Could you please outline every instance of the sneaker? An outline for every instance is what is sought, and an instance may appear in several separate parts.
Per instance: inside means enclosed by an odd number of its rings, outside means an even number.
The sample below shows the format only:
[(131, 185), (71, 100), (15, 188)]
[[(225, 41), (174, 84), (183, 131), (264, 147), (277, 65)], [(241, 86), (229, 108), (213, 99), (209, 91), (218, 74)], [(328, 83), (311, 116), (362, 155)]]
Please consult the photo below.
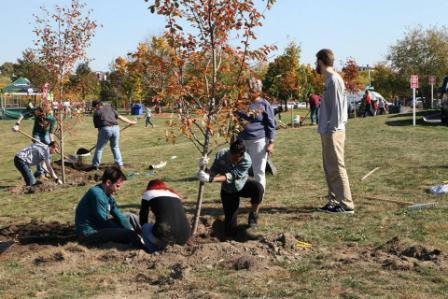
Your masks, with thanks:
[(332, 214), (354, 214), (354, 210), (352, 209), (344, 208), (340, 206), (329, 206), (328, 208), (324, 210), (322, 207), (321, 211)]
[(328, 203), (324, 206), (320, 208), (317, 209), (317, 210), (322, 212), (326, 212), (331, 209), (334, 209), (335, 205), (336, 204), (334, 204), (330, 202)]
[(258, 214), (253, 212), (252, 210), (249, 214), (248, 219), (248, 225), (253, 228), (257, 226)]

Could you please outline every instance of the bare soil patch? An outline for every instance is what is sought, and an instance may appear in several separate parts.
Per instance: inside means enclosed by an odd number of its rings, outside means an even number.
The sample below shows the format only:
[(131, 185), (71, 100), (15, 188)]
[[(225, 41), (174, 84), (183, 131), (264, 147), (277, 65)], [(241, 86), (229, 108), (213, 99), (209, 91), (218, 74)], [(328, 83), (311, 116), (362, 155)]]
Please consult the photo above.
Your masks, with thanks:
[(397, 236), (381, 245), (376, 247), (368, 246), (360, 246), (354, 243), (333, 248), (328, 252), (324, 249), (317, 259), (328, 260), (332, 261), (327, 263), (322, 267), (330, 268), (350, 264), (362, 265), (369, 264), (378, 264), (382, 269), (392, 271), (420, 271), (423, 267), (436, 269), (441, 271), (448, 272), (448, 255), (437, 249), (432, 248), (419, 244), (410, 244), (401, 240)]
[[(222, 271), (241, 280), (248, 281), (255, 279), (285, 274), (284, 265), (300, 261), (309, 253), (316, 258), (312, 260), (317, 269), (339, 269), (351, 265), (357, 267), (376, 266), (387, 271), (418, 271), (426, 267), (448, 272), (448, 256), (437, 249), (429, 248), (420, 244), (408, 244), (395, 237), (380, 246), (361, 246), (356, 243), (350, 243), (329, 248), (319, 248), (315, 246), (309, 249), (302, 248), (299, 241), (306, 241), (300, 236), (284, 233), (253, 234), (244, 226), (240, 226), (235, 239), (228, 239), (223, 234), (223, 224), (221, 219), (209, 216), (204, 216), (200, 218), (199, 233), (183, 246), (175, 245), (167, 247), (164, 251), (148, 254), (141, 250), (133, 249), (126, 245), (109, 243), (97, 248), (89, 248), (77, 243), (73, 225), (54, 222), (47, 223), (36, 220), (25, 224), (13, 225), (0, 229), (0, 249), (5, 243), (5, 250), (0, 255), (0, 259), (18, 260), (29, 267), (55, 272), (66, 271), (75, 271), (86, 267), (107, 268), (112, 264), (124, 265), (127, 270), (122, 273), (115, 273), (112, 281), (108, 278), (98, 278), (104, 285), (120, 283), (120, 287), (127, 295), (135, 295), (149, 290), (163, 294), (178, 294), (182, 296), (188, 294), (188, 286), (195, 285), (207, 271)], [(15, 240), (13, 245), (9, 244), (7, 240)]]
[[(70, 163), (66, 163), (66, 184), (62, 185), (56, 185), (51, 178), (46, 178), (39, 180), (37, 185), (31, 187), (27, 187), (22, 185), (11, 188), (10, 192), (14, 194), (29, 194), (45, 192), (51, 192), (55, 190), (79, 186), (87, 186), (100, 181), (102, 175), (105, 168), (114, 164), (102, 164), (98, 170), (94, 169), (91, 165), (82, 165), (76, 166)], [(52, 164), (56, 173), (61, 173), (61, 161), (57, 161)], [(130, 167), (130, 165), (125, 165), (125, 167)]]

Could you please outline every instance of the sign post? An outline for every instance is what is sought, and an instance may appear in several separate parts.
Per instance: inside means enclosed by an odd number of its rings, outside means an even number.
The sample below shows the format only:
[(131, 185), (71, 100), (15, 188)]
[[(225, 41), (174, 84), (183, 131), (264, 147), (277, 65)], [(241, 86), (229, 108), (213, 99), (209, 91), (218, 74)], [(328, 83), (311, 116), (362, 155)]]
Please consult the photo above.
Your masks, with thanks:
[(432, 75), (430, 75), (428, 81), (429, 79), (429, 83), (431, 86), (431, 109), (434, 109), (433, 105), (434, 95), (434, 86), (436, 82), (436, 77)]
[(416, 90), (419, 86), (418, 75), (411, 75), (410, 82), (410, 87), (413, 91), (413, 126), (416, 126)]

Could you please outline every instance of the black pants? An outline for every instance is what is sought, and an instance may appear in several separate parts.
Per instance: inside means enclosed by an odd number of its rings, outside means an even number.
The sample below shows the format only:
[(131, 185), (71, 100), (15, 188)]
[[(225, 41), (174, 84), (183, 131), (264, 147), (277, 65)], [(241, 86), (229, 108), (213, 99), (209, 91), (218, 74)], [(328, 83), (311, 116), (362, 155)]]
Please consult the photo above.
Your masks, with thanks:
[(113, 220), (109, 220), (110, 222), (110, 227), (104, 228), (97, 231), (97, 232), (83, 237), (83, 242), (87, 245), (91, 245), (95, 246), (109, 242), (114, 242), (126, 244), (131, 244), (137, 247), (140, 244), (138, 234), (141, 229), (138, 216), (131, 213), (124, 213), (125, 216), (127, 216), (134, 230), (125, 229), (119, 226)]
[(232, 222), (233, 217), (237, 217), (237, 214), (240, 202), (240, 197), (250, 198), (251, 204), (260, 204), (263, 198), (264, 189), (262, 185), (254, 180), (248, 179), (246, 183), (242, 189), (238, 192), (232, 193), (228, 193), (221, 189), (221, 200), (223, 207), (225, 218), (225, 224), (227, 228)]

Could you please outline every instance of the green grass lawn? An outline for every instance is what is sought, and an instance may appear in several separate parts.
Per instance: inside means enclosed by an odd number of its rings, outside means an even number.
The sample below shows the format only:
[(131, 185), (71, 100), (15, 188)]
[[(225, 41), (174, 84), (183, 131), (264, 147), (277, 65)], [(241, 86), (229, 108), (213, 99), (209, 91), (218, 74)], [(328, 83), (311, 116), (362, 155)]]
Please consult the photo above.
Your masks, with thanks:
[[(272, 158), (279, 171), (278, 176), (267, 176), (267, 191), (261, 212), (257, 234), (286, 233), (298, 236), (312, 244), (313, 248), (305, 253), (301, 259), (288, 263), (277, 261), (275, 273), (254, 273), (252, 278), (231, 270), (204, 267), (190, 273), (189, 283), (175, 286), (181, 297), (197, 298), (201, 296), (214, 298), (245, 297), (335, 297), (444, 298), (448, 292), (448, 270), (422, 266), (415, 270), (388, 270), (368, 258), (352, 263), (341, 263), (338, 254), (348, 248), (371, 248), (381, 245), (396, 236), (408, 244), (419, 244), (448, 253), (447, 197), (430, 195), (426, 190), (430, 186), (440, 184), (448, 179), (447, 145), (447, 127), (425, 125), (419, 120), (415, 128), (409, 115), (388, 115), (364, 119), (350, 119), (347, 130), (346, 153), (346, 164), (356, 207), (355, 215), (336, 216), (309, 212), (309, 207), (321, 207), (326, 202), (321, 198), (327, 193), (322, 168), (320, 139), (315, 127), (277, 130), (275, 152)], [(75, 269), (60, 267), (47, 271), (25, 259), (29, 252), (25, 251), (15, 258), (0, 257), (0, 298), (27, 297), (88, 297), (92, 296), (115, 297), (170, 297), (173, 290), (160, 288), (143, 282), (128, 282), (127, 286), (117, 286), (117, 279), (129, 276), (142, 267), (116, 259), (95, 268), (78, 256), (79, 262)], [(0, 156), (0, 227), (28, 222), (34, 219), (74, 223), (74, 207), (89, 186), (73, 186), (45, 193), (24, 195), (13, 195), (9, 190), (23, 183), (21, 177), (13, 164), (14, 154), (30, 143), (25, 137), (10, 130), (15, 121), (0, 121), (0, 136), (3, 144)], [(138, 125), (123, 132), (120, 143), (124, 161), (129, 164), (128, 172), (143, 174), (150, 163), (166, 160), (168, 165), (156, 174), (186, 198), (185, 206), (188, 213), (193, 214), (198, 184), (190, 179), (197, 171), (196, 162), (200, 155), (185, 138), (180, 137), (175, 144), (165, 143), (165, 120), (154, 116), (156, 128), (144, 128), (144, 118)], [(75, 129), (66, 137), (67, 153), (74, 153), (78, 147), (91, 147), (97, 141), (90, 117), (73, 125)], [(135, 212), (149, 177), (135, 175), (130, 178), (116, 197), (120, 204)], [(206, 186), (204, 214), (217, 217), (222, 215), (219, 199), (219, 186), (215, 184)], [(366, 200), (365, 195), (418, 203), (437, 202), (436, 208), (421, 210), (409, 210), (398, 204)], [(103, 162), (113, 162), (109, 148), (104, 148)], [(361, 183), (360, 178), (376, 167), (381, 168)], [(32, 120), (22, 122), (24, 131), (31, 132)], [(241, 222), (247, 221), (247, 213), (241, 213)], [(248, 200), (242, 200), (242, 207), (249, 207)], [(289, 118), (284, 113), (284, 121), (289, 123)]]

